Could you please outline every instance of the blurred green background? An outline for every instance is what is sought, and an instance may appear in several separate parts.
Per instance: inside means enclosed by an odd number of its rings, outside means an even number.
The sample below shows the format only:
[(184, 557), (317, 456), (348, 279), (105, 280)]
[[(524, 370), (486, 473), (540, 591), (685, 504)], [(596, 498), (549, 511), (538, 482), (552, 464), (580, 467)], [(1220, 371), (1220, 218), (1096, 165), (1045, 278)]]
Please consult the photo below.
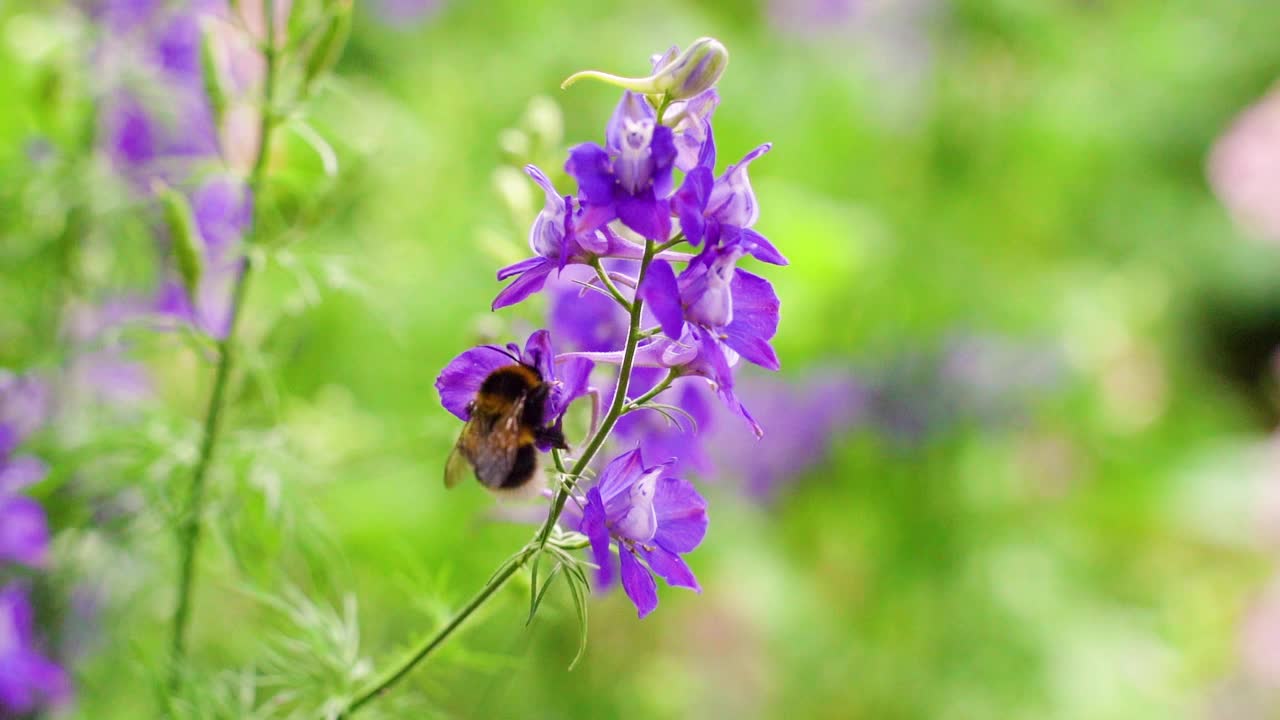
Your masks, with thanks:
[[(306, 115), (335, 151), (340, 171), (331, 180), (306, 142), (286, 131), (271, 163), (275, 229), (287, 228), (308, 201), (315, 221), (266, 255), (243, 320), (247, 351), (213, 485), (191, 643), (199, 691), (190, 716), (237, 717), (302, 714), (297, 698), (268, 705), (282, 689), (318, 699), (347, 691), (449, 616), (531, 532), (495, 515), (493, 500), (472, 485), (447, 494), (438, 477), (459, 424), (440, 408), (432, 383), (447, 360), (480, 340), (521, 338), (544, 317), (542, 301), (490, 315), (497, 266), (522, 257), (529, 216), (511, 210), (528, 188), (502, 190), (494, 171), (528, 159), (557, 169), (563, 149), (518, 146), (531, 98), (547, 95), (563, 110), (563, 145), (599, 140), (617, 94), (600, 84), (557, 90), (562, 78), (585, 67), (640, 74), (650, 54), (712, 34), (732, 52), (714, 125), (722, 165), (767, 140), (775, 147), (750, 170), (762, 211), (759, 227), (792, 261), (765, 271), (784, 303), (777, 348), (788, 384), (832, 371), (873, 389), (874, 402), (814, 453), (799, 455), (765, 502), (729, 471), (704, 479), (712, 530), (690, 559), (704, 593), (662, 589), (659, 611), (640, 622), (620, 591), (593, 598), (588, 653), (572, 672), (577, 623), (563, 591), (525, 628), (527, 581), (515, 582), (447, 647), (368, 713), (372, 717), (1085, 718), (1274, 718), (1280, 629), (1257, 621), (1274, 567), (1280, 461), (1265, 448), (1278, 411), (1270, 358), (1280, 343), (1280, 247), (1247, 237), (1212, 193), (1205, 170), (1212, 143), (1280, 76), (1280, 3), (1129, 0), (553, 3), (451, 1), (405, 14), (359, 3), (351, 43)], [(127, 351), (153, 374), (152, 395), (126, 409), (87, 409), (37, 439), (54, 476), (36, 489), (57, 532), (53, 569), (38, 578), (46, 624), (77, 684), (72, 718), (132, 718), (150, 715), (163, 670), (176, 564), (170, 522), (192, 459), (212, 371), (192, 337), (131, 326)], [(153, 291), (157, 275), (152, 213), (82, 140), (105, 93), (90, 70), (98, 26), (74, 5), (29, 1), (0, 4), (0, 204), (0, 367), (49, 372), (71, 361), (57, 326), (66, 302)], [(943, 372), (958, 338), (976, 349), (977, 376)], [(760, 420), (780, 437), (811, 420), (795, 413)], [(1051, 381), (1018, 384), (1019, 371), (1047, 364)], [(72, 612), (77, 592), (93, 597), (91, 614)]]

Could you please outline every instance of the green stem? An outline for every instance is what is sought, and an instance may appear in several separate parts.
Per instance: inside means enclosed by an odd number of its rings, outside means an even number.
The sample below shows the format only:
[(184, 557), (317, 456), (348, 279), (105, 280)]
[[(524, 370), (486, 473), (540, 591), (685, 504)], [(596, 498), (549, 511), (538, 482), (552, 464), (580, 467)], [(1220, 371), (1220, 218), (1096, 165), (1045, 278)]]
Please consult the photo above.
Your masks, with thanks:
[[(201, 536), (201, 523), (207, 478), (221, 433), (223, 416), (234, 358), (236, 334), (253, 267), (251, 255), (246, 254), (243, 267), (237, 276), (232, 290), (229, 325), (225, 336), (218, 344), (219, 359), (205, 416), (200, 452), (193, 472), (179, 530), (180, 561), (176, 605), (172, 621), (170, 675), (169, 689), (174, 692), (180, 687), (186, 652), (186, 640), (195, 582), (195, 563)], [(270, 135), (274, 125), (274, 117), (271, 107), (277, 69), (276, 54), (272, 48), (274, 33), (274, 0), (269, 0), (265, 5), (267, 49), (264, 55), (266, 63), (263, 90), (263, 106), (259, 127), (259, 146), (248, 181), (248, 193), (258, 203), (268, 155)], [(256, 230), (251, 225), (246, 235)]]
[[(335, 716), (339, 720), (350, 717), (357, 710), (386, 692), (418, 664), (424, 660), (532, 558), (538, 555), (545, 546), (571, 493), (562, 483), (555, 493), (551, 510), (546, 520), (534, 537), (507, 566), (489, 580), (473, 598), (450, 621), (364, 690)], [(553, 450), (553, 459), (558, 471), (574, 478), (580, 477), (603, 444), (627, 405), (626, 394), (641, 333), (642, 302), (638, 297), (630, 306), (629, 331), (617, 387), (607, 414), (572, 469), (565, 473), (562, 457)], [(655, 253), (655, 244), (648, 240), (637, 278), (637, 287), (642, 282)]]
[(671, 369), (664, 378), (651, 389), (633, 401), (627, 404), (623, 411), (624, 414), (633, 410), (638, 409), (667, 389), (679, 375), (675, 369)]
[(656, 248), (656, 252), (660, 253), (687, 241), (687, 239), (682, 231), (669, 241), (663, 243)]
[(625, 311), (632, 312), (632, 303), (624, 296), (611, 279), (598, 258), (592, 258), (592, 265), (606, 290)]

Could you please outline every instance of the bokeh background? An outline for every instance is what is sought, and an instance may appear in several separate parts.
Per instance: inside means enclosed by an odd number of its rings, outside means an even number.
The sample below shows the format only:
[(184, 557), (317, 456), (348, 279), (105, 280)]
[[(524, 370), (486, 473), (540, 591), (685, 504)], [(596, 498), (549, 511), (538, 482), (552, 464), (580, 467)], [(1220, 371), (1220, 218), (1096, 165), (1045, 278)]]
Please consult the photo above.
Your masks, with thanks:
[[(726, 417), (706, 429), (710, 464), (698, 480), (710, 503), (711, 533), (689, 560), (705, 591), (662, 590), (659, 610), (642, 621), (619, 591), (592, 599), (588, 652), (573, 671), (578, 625), (562, 587), (526, 628), (527, 579), (511, 585), (457, 638), (368, 713), (370, 717), (1017, 718), (1268, 718), (1280, 713), (1280, 445), (1271, 436), (1280, 412), (1280, 101), (1265, 99), (1280, 75), (1280, 5), (1252, 0), (829, 0), (587, 2), (369, 0), (358, 4), (347, 52), (304, 108), (306, 127), (281, 130), (261, 211), (272, 234), (242, 320), (245, 348), (211, 491), (193, 627), (190, 717), (311, 717), (447, 618), (531, 532), (526, 516), (469, 485), (446, 494), (440, 472), (459, 425), (440, 406), (431, 383), (450, 357), (480, 341), (518, 339), (543, 322), (545, 300), (491, 315), (495, 268), (525, 256), (526, 226), (542, 200), (515, 169), (531, 160), (558, 170), (568, 144), (599, 140), (617, 94), (601, 84), (557, 89), (570, 72), (595, 67), (639, 75), (651, 53), (710, 34), (732, 52), (715, 125), (722, 159), (772, 140), (775, 149), (750, 169), (762, 210), (759, 227), (792, 261), (767, 273), (783, 302), (778, 377), (742, 372), (743, 393), (767, 432), (759, 444)], [(42, 648), (69, 671), (75, 697), (51, 715), (100, 719), (152, 716), (163, 682), (176, 570), (172, 520), (190, 472), (213, 371), (202, 331), (158, 322), (148, 313), (165, 284), (167, 247), (149, 182), (200, 151), (197, 124), (184, 114), (200, 33), (170, 24), (187, 9), (163, 3), (7, 1), (0, 14), (0, 367), (44, 379), (57, 402), (25, 444), (52, 472), (23, 493), (43, 503), (54, 540), (44, 568), (2, 567), (0, 577), (32, 588)]]

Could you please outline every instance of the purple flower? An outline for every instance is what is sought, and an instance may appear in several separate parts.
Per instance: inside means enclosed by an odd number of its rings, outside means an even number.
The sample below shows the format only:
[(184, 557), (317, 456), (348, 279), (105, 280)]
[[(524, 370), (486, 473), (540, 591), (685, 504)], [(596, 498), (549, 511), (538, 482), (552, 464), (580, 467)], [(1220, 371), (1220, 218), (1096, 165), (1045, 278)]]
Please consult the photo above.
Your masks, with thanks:
[(37, 648), (34, 642), (34, 613), (26, 590), (23, 586), (12, 584), (0, 590), (0, 716), (23, 715), (43, 706), (63, 703), (70, 698), (70, 683), (64, 671)]
[(4, 369), (0, 369), (0, 455), (6, 454), (47, 421), (50, 410), (49, 387), (40, 379), (31, 375), (19, 375)]
[(672, 128), (657, 124), (656, 114), (643, 95), (626, 90), (607, 127), (605, 148), (589, 142), (571, 148), (565, 170), (577, 180), (585, 212), (578, 222), (583, 231), (592, 231), (616, 219), (645, 238), (664, 242), (670, 234), (670, 219), (667, 198), (672, 188), (671, 173), (676, 154)]
[(700, 592), (700, 586), (681, 556), (695, 549), (701, 542), (707, 529), (706, 503), (690, 482), (665, 475), (670, 463), (645, 468), (639, 447), (614, 459), (605, 467), (597, 483), (588, 490), (577, 528), (590, 539), (592, 556), (599, 568), (598, 579), (601, 586), (611, 585), (617, 566), (610, 547), (617, 546), (623, 588), (636, 607), (640, 618), (656, 609), (658, 602), (653, 574), (660, 576), (671, 586), (686, 587)]
[(632, 258), (638, 259), (643, 256), (644, 249), (620, 237), (607, 227), (581, 230), (581, 211), (573, 197), (560, 195), (545, 174), (534, 165), (527, 165), (526, 172), (544, 192), (547, 201), (531, 227), (529, 241), (535, 257), (501, 268), (497, 274), (498, 281), (513, 277), (517, 278), (499, 293), (491, 305), (493, 310), (518, 303), (543, 288), (552, 271), (562, 271), (570, 264), (585, 264), (597, 257)]
[(45, 513), (41, 505), (33, 499), (24, 496), (0, 494), (0, 563), (15, 563), (32, 567), (43, 567), (47, 559), (49, 534)]
[(520, 362), (537, 370), (543, 380), (550, 388), (544, 410), (543, 427), (559, 428), (561, 420), (573, 400), (586, 394), (593, 363), (587, 359), (557, 357), (551, 343), (550, 332), (540, 329), (529, 337), (523, 350), (513, 343), (504, 348), (494, 345), (483, 345), (466, 351), (451, 360), (441, 372), (435, 382), (443, 407), (463, 421), (469, 420), (468, 406), (486, 378), (496, 369)]
[(708, 122), (705, 126), (706, 136), (701, 148), (696, 166), (690, 171), (672, 200), (672, 209), (679, 218), (682, 230), (690, 243), (697, 247), (705, 237), (709, 245), (721, 245), (722, 249), (737, 249), (764, 262), (786, 266), (787, 260), (767, 239), (750, 228), (759, 220), (759, 209), (747, 172), (749, 164), (772, 148), (770, 142), (760, 145), (734, 164), (729, 166), (720, 177), (713, 177), (716, 154), (714, 139)]

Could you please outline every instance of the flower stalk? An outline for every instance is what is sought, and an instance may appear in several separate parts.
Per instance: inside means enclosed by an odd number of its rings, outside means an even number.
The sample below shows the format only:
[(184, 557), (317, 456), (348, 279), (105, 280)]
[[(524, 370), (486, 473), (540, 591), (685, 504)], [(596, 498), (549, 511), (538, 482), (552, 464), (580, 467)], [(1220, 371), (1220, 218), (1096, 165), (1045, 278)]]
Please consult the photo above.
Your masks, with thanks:
[[(178, 537), (180, 557), (176, 604), (171, 626), (170, 692), (179, 689), (183, 675), (182, 669), (186, 656), (186, 641), (195, 583), (195, 564), (201, 537), (203, 509), (208, 475), (221, 434), (230, 378), (234, 363), (239, 320), (247, 294), (253, 267), (251, 254), (246, 254), (233, 286), (228, 327), (225, 335), (217, 344), (218, 362), (203, 426), (201, 447), (193, 473), (180, 523)], [(276, 120), (272, 107), (278, 62), (274, 45), (275, 29), (275, 0), (268, 0), (265, 7), (266, 36), (263, 52), (265, 67), (258, 147), (247, 183), (249, 196), (256, 201), (263, 183), (270, 146), (270, 139)], [(247, 236), (255, 231), (255, 224), (247, 230)]]
[[(557, 489), (547, 518), (532, 540), (505, 564), (453, 618), (372, 683), (334, 716), (340, 720), (350, 717), (363, 706), (386, 692), (420, 663), (426, 659), (525, 565), (544, 550), (569, 498), (571, 489), (561, 483)], [(642, 337), (641, 325), (643, 301), (637, 296), (630, 304), (629, 329), (618, 383), (608, 411), (590, 441), (567, 474), (571, 478), (579, 477), (587, 468), (627, 408), (635, 407), (642, 401), (628, 402), (626, 395), (633, 367), (637, 347)], [(642, 282), (656, 252), (655, 242), (648, 239), (637, 278)], [(563, 463), (557, 451), (554, 456), (558, 472), (563, 472)], [(649, 398), (657, 393), (645, 394)]]

